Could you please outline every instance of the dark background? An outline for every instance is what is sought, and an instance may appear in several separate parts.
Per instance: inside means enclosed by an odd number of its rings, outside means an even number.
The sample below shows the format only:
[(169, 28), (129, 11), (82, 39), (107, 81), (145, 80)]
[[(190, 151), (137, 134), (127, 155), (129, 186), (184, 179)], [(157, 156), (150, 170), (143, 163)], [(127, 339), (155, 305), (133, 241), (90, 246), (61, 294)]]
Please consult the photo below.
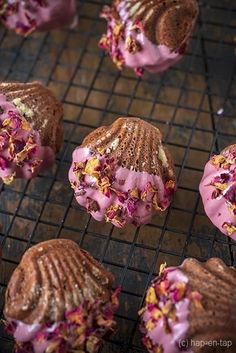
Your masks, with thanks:
[[(0, 308), (2, 308), (5, 289), (11, 275), (25, 250), (32, 244), (55, 237), (63, 237), (75, 240), (115, 274), (117, 283), (122, 285), (121, 303), (117, 316), (119, 330), (103, 347), (102, 352), (132, 353), (145, 352), (139, 338), (137, 312), (141, 306), (145, 291), (150, 281), (157, 272), (160, 264), (165, 261), (170, 265), (178, 265), (186, 257), (192, 256), (204, 260), (212, 256), (219, 256), (229, 264), (236, 265), (236, 243), (219, 233), (205, 216), (198, 191), (204, 165), (211, 154), (236, 141), (235, 99), (236, 93), (235, 58), (236, 36), (236, 2), (231, 0), (215, 0), (201, 1), (201, 13), (192, 40), (184, 58), (179, 64), (163, 74), (145, 74), (143, 78), (137, 78), (130, 69), (119, 73), (110, 60), (96, 45), (106, 25), (98, 16), (104, 1), (88, 1), (78, 3), (79, 23), (78, 29), (55, 31), (48, 33), (36, 33), (26, 40), (0, 29), (0, 79), (25, 81), (40, 80), (49, 86), (64, 103), (65, 113), (64, 120), (65, 142), (53, 169), (29, 182), (20, 179), (9, 186), (0, 186), (0, 221), (3, 225), (0, 235), (3, 251), (3, 260), (0, 266)], [(95, 222), (89, 215), (76, 204), (67, 177), (72, 151), (88, 133), (98, 126), (111, 123), (118, 117), (131, 115), (144, 118), (160, 128), (164, 139), (174, 157), (178, 182), (178, 189), (171, 207), (163, 215), (154, 217), (151, 223), (138, 229), (130, 226), (122, 230), (116, 229), (109, 224)], [(13, 345), (9, 337), (4, 334), (2, 325), (0, 329), (0, 353), (11, 353)]]

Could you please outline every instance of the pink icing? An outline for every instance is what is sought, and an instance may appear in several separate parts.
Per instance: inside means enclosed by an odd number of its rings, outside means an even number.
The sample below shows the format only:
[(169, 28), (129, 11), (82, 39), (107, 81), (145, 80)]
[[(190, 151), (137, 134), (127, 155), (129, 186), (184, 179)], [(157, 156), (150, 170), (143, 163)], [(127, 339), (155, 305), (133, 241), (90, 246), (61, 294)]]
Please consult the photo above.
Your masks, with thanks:
[[(43, 339), (37, 340), (35, 338), (42, 328), (43, 326), (39, 324), (36, 324), (28, 325), (20, 321), (12, 320), (8, 319), (8, 322), (12, 322), (16, 328), (14, 332), (14, 339), (18, 342), (24, 343), (29, 342), (30, 342), (33, 348), (33, 352), (36, 353), (44, 353), (48, 347), (53, 341), (54, 340), (47, 340)], [(55, 330), (58, 326), (58, 324), (55, 324), (50, 327), (46, 328), (43, 329), (43, 332), (49, 333)]]
[[(230, 225), (236, 226), (236, 214), (230, 209), (230, 205), (226, 197), (224, 195), (231, 189), (234, 193), (234, 189), (236, 186), (236, 181), (235, 176), (236, 166), (235, 164), (231, 165), (229, 169), (221, 168), (217, 168), (210, 159), (207, 163), (204, 170), (204, 174), (200, 183), (199, 188), (203, 203), (205, 211), (207, 215), (211, 221), (220, 231), (226, 235), (230, 236), (232, 239), (236, 240), (236, 227), (234, 231), (229, 233), (227, 229), (224, 225), (227, 223)], [(227, 180), (227, 188), (217, 197), (212, 196), (216, 189), (214, 185), (211, 184), (216, 180), (218, 180), (223, 173), (224, 176), (229, 175), (229, 180)], [(236, 203), (236, 197), (235, 200)]]
[[(34, 353), (44, 353), (52, 341), (48, 340), (49, 341), (43, 340), (37, 341), (34, 339), (36, 335), (40, 330), (43, 326), (38, 324), (28, 325), (19, 321), (15, 321), (16, 327), (16, 329), (14, 333), (14, 337), (17, 342), (31, 342), (31, 343), (33, 347)], [(52, 330), (49, 327), (47, 330), (44, 331), (49, 332)], [(54, 324), (53, 329), (57, 328)]]
[[(176, 303), (175, 307), (176, 311), (177, 321), (173, 321), (169, 317), (168, 322), (171, 332), (167, 333), (165, 330), (164, 317), (160, 318), (155, 324), (154, 328), (146, 332), (146, 336), (150, 338), (153, 344), (161, 346), (163, 349), (163, 353), (181, 353), (181, 342), (186, 339), (187, 333), (189, 326), (188, 318), (189, 312), (189, 308), (190, 300), (186, 297), (180, 301)], [(180, 269), (176, 268), (167, 268), (167, 273), (166, 280), (170, 282), (170, 285), (174, 283), (182, 282), (188, 284), (188, 279)], [(142, 316), (142, 320), (146, 323), (152, 318), (151, 311), (145, 310)], [(159, 303), (160, 307), (164, 307), (164, 303)], [(186, 353), (192, 353), (191, 349), (186, 351)], [(152, 353), (151, 348), (150, 351)]]
[[(0, 105), (2, 112), (0, 115), (0, 177), (5, 181), (6, 178), (12, 178), (11, 182), (15, 178), (22, 178), (29, 179), (36, 175), (39, 171), (50, 167), (54, 163), (55, 155), (51, 147), (42, 146), (39, 133), (34, 129), (32, 125), (26, 122), (25, 118), (22, 116), (14, 104), (6, 100), (6, 97), (2, 94), (0, 94)], [(17, 157), (19, 154), (25, 148), (26, 144), (30, 139), (31, 141), (29, 144), (31, 150), (27, 152), (27, 155), (19, 161), (17, 161)], [(23, 121), (27, 123), (28, 130), (25, 129), (21, 126)], [(8, 119), (11, 125), (3, 126), (3, 125)], [(10, 151), (12, 147), (13, 151)]]
[[(9, 12), (2, 18), (7, 27), (15, 30), (21, 34), (27, 35), (35, 29), (44, 30), (48, 30), (53, 29), (67, 25), (71, 24), (75, 18), (76, 12), (76, 1), (74, 0), (62, 1), (64, 0), (29, 0), (25, 1), (19, 0), (14, 2), (18, 3), (17, 9)], [(12, 1), (8, 1), (9, 5), (9, 8), (11, 8)]]
[[(99, 206), (99, 210), (95, 211), (90, 211), (91, 215), (98, 221), (104, 220), (108, 208), (112, 205), (120, 205), (124, 210), (126, 206), (125, 202), (121, 202), (118, 196), (115, 192), (111, 192), (109, 196), (107, 196), (97, 187), (95, 178), (88, 175), (85, 176), (85, 184), (82, 189), (80, 184), (74, 171), (74, 163), (80, 162), (84, 162), (91, 159), (94, 155), (89, 148), (81, 148), (77, 147), (73, 153), (73, 159), (71, 167), (69, 171), (69, 179), (75, 190), (75, 196), (78, 203), (82, 206), (87, 208), (87, 197), (97, 202)], [(144, 172), (139, 172), (118, 166), (113, 171), (113, 179), (112, 188), (125, 193), (136, 188), (143, 190), (150, 182), (158, 191), (158, 199), (163, 209), (166, 209), (169, 205), (171, 201), (172, 195), (168, 194), (162, 179), (160, 176), (155, 175)], [(145, 202), (140, 200), (135, 203), (135, 209), (133, 213), (128, 212), (123, 212), (123, 223), (118, 225), (116, 221), (110, 220), (109, 221), (118, 227), (122, 227), (127, 223), (132, 223), (136, 225), (145, 224), (149, 222), (154, 212), (152, 207), (150, 197)], [(102, 161), (103, 157), (96, 155), (96, 157)]]
[(36, 342), (33, 341), (33, 345), (34, 353), (45, 353), (46, 351), (46, 350), (50, 344), (51, 343), (50, 341), (46, 341)]
[(100, 300), (89, 301), (85, 299), (83, 303), (78, 307), (65, 312), (65, 319), (56, 323), (34, 324), (29, 325), (19, 321), (7, 317), (7, 323), (6, 330), (13, 335), (16, 341), (16, 353), (46, 353), (46, 351), (62, 353), (75, 352), (87, 352), (96, 353), (101, 345), (103, 337), (109, 334), (115, 329), (116, 325), (114, 319), (114, 313), (117, 309), (119, 304), (118, 298), (120, 293), (120, 287), (113, 292), (109, 301), (107, 302)]
[[(102, 17), (106, 18), (108, 23), (106, 36), (111, 43), (108, 44), (101, 41), (100, 46), (109, 51), (110, 54), (114, 61), (117, 61), (117, 53), (120, 57), (120, 61), (125, 65), (135, 69), (137, 74), (141, 74), (143, 68), (151, 72), (161, 72), (167, 69), (171, 66), (179, 61), (182, 57), (180, 51), (176, 52), (171, 51), (171, 49), (164, 45), (155, 45), (146, 37), (142, 29), (138, 33), (134, 28), (134, 23), (130, 20), (128, 18), (126, 10), (126, 2), (122, 0), (117, 9), (124, 24), (125, 24), (124, 37), (120, 35), (119, 41), (113, 36), (113, 31), (116, 26), (116, 22), (111, 12), (111, 8), (106, 6), (102, 14)], [(126, 39), (130, 36), (141, 45), (141, 51), (130, 52), (126, 47)]]
[[(27, 342), (27, 341), (31, 341), (39, 330), (40, 330), (41, 326), (41, 325), (36, 324), (32, 325), (26, 325), (25, 323), (18, 321), (15, 322), (16, 326), (16, 329), (14, 333), (14, 337), (16, 341)], [(10, 319), (9, 321), (11, 321)]]

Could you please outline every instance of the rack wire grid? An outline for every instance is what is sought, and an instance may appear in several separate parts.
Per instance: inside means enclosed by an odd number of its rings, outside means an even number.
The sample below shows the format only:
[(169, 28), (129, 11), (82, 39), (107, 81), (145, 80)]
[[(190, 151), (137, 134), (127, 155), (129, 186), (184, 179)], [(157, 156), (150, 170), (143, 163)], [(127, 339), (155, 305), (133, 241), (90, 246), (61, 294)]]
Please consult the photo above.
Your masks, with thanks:
[[(201, 0), (199, 20), (184, 59), (177, 65), (162, 74), (146, 74), (140, 79), (130, 70), (118, 71), (109, 58), (97, 46), (100, 35), (105, 31), (106, 23), (98, 17), (104, 1), (87, 0), (78, 2), (79, 25), (77, 29), (36, 33), (25, 40), (3, 29), (0, 30), (0, 76), (1, 80), (41, 81), (54, 91), (64, 104), (65, 113), (64, 122), (65, 140), (53, 170), (43, 173), (31, 181), (18, 180), (9, 186), (0, 186), (0, 222), (3, 226), (0, 235), (2, 246), (2, 260), (0, 272), (0, 302), (2, 311), (5, 290), (10, 277), (26, 249), (37, 242), (60, 237), (73, 239), (114, 273), (117, 285), (122, 285), (119, 309), (117, 313), (118, 330), (104, 345), (100, 352), (136, 353), (146, 351), (142, 345), (138, 328), (138, 314), (148, 285), (157, 272), (161, 263), (165, 262), (169, 265), (178, 265), (186, 257), (194, 257), (202, 261), (214, 255), (222, 258), (230, 265), (236, 265), (236, 243), (217, 231), (205, 215), (199, 194), (198, 187), (205, 164), (211, 154), (236, 141), (235, 100), (236, 96), (235, 49), (236, 3), (230, 0)], [(178, 186), (172, 205), (166, 212), (153, 218), (151, 223), (137, 229), (130, 225), (121, 230), (108, 224), (95, 222), (75, 201), (67, 177), (73, 149), (80, 144), (85, 136), (99, 126), (112, 123), (119, 116), (138, 116), (160, 128), (164, 141), (172, 153), (175, 162)], [(13, 353), (13, 341), (4, 333), (3, 324), (0, 330), (0, 353)]]

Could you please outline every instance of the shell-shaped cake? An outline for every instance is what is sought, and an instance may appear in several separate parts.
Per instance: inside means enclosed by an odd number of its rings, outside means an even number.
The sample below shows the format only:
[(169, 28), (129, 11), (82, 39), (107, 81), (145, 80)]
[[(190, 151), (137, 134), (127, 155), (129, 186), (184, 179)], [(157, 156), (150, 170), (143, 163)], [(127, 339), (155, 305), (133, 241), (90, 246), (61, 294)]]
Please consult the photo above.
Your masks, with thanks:
[[(198, 13), (198, 5), (196, 0), (168, 0), (164, 1), (160, 0), (126, 0), (126, 10), (129, 18), (135, 23), (141, 22), (144, 30), (144, 33), (152, 43), (165, 45), (173, 50), (181, 48), (183, 44), (187, 42), (192, 32)], [(118, 3), (123, 2), (118, 0)]]
[(62, 104), (58, 101), (51, 91), (38, 82), (26, 83), (6, 83), (2, 82), (0, 85), (0, 177), (4, 183), (11, 183), (16, 178), (24, 178), (29, 179), (36, 175), (41, 170), (49, 168), (54, 163), (55, 155), (58, 152), (63, 141), (63, 133), (61, 125), (63, 114)]
[(236, 269), (225, 265), (223, 261), (217, 258), (211, 258), (205, 264), (190, 258), (185, 260), (181, 266), (168, 268), (162, 267), (159, 275), (152, 283), (147, 292), (144, 308), (140, 311), (141, 319), (141, 331), (143, 335), (143, 343), (148, 349), (150, 353), (158, 352), (167, 353), (180, 353), (183, 351), (190, 353), (220, 353), (227, 352), (231, 353), (235, 352), (236, 342), (236, 312), (234, 304), (236, 297), (235, 280), (236, 282)]
[(4, 313), (8, 324), (8, 329), (14, 335), (19, 351), (28, 348), (27, 353), (64, 352), (80, 351), (92, 353), (96, 352), (103, 336), (114, 330), (115, 326), (113, 314), (118, 304), (118, 291), (112, 293), (112, 285), (114, 281), (113, 275), (101, 265), (90, 255), (71, 240), (61, 239), (43, 242), (31, 248), (26, 252), (11, 278), (6, 292)]
[(98, 128), (85, 138), (81, 146), (77, 147), (73, 153), (73, 159), (69, 174), (71, 185), (75, 192), (75, 196), (79, 204), (85, 207), (90, 214), (98, 221), (106, 220), (121, 228), (128, 223), (132, 223), (137, 226), (149, 222), (153, 214), (157, 211), (164, 211), (170, 204), (175, 187), (175, 177), (172, 159), (167, 149), (162, 145), (161, 134), (158, 128), (138, 118), (119, 118), (112, 125)]
[(223, 233), (236, 240), (236, 145), (231, 145), (226, 148), (218, 155), (212, 156), (205, 166), (204, 173), (199, 188), (206, 214), (214, 225)]
[(108, 21), (107, 32), (102, 38), (100, 42), (100, 46), (108, 51), (119, 70), (125, 66), (133, 67), (137, 74), (142, 74), (144, 69), (154, 72), (158, 72), (163, 71), (181, 59), (193, 30), (199, 12), (197, 0), (169, 0), (165, 1), (157, 0), (114, 0), (111, 7), (105, 6), (101, 15)]
[(10, 29), (15, 31), (18, 34), (25, 36), (29, 35), (36, 30), (49, 30), (58, 28), (76, 23), (76, 0), (67, 0), (66, 2), (62, 0), (39, 0), (41, 1), (29, 0), (25, 1), (19, 0), (12, 1), (8, 0), (0, 2), (0, 19), (5, 26)]

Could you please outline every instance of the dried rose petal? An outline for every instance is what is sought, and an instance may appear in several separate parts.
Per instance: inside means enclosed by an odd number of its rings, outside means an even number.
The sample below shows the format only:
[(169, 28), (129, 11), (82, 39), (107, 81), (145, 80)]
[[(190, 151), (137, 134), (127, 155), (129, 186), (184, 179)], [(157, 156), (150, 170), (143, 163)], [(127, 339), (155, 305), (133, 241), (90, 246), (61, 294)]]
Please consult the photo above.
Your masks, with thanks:
[(175, 302), (177, 302), (181, 300), (186, 294), (186, 284), (182, 282), (181, 282), (174, 284), (173, 298)]
[(222, 226), (225, 230), (226, 228), (226, 230), (228, 234), (228, 235), (232, 236), (231, 235), (236, 232), (236, 225), (235, 225), (230, 222), (224, 222)]
[[(86, 190), (85, 192), (84, 188), (80, 188), (82, 189), (78, 189), (75, 193), (75, 196), (82, 196), (86, 194)], [(77, 187), (77, 185), (71, 184), (72, 188), (76, 189)]]
[(105, 154), (105, 149), (101, 147), (98, 147), (97, 150), (98, 152), (101, 156)]
[(7, 160), (2, 157), (0, 157), (0, 169), (2, 170), (6, 170), (8, 166), (8, 164)]
[(111, 183), (108, 177), (106, 176), (102, 178), (101, 179), (98, 184), (99, 184), (99, 189), (100, 187), (101, 192), (105, 194), (105, 196), (110, 197), (110, 191), (109, 189), (111, 185)]
[(119, 202), (123, 203), (122, 204), (126, 201), (128, 197), (128, 193), (119, 191), (116, 189), (111, 187), (110, 190), (112, 191), (117, 195)]
[(0, 135), (0, 150), (3, 150), (6, 146), (7, 143), (9, 139), (9, 135), (6, 131), (2, 131)]
[(224, 195), (225, 199), (229, 202), (233, 204), (236, 204), (236, 184), (233, 184), (227, 191)]
[(13, 335), (16, 329), (17, 325), (15, 322), (7, 322), (5, 328), (6, 332), (8, 332), (8, 333)]
[(8, 118), (3, 121), (2, 125), (5, 127), (9, 126), (10, 128), (15, 129), (20, 129), (22, 126), (22, 120), (20, 116), (14, 112), (12, 111), (8, 111)]
[(217, 199), (221, 194), (221, 192), (218, 188), (216, 191), (215, 189), (212, 193), (211, 198), (213, 199)]
[(216, 182), (211, 185), (218, 189), (222, 191), (225, 191), (223, 190), (227, 189), (228, 185), (227, 183), (219, 183)]
[(119, 215), (117, 216), (121, 215), (122, 209), (123, 208), (119, 205), (112, 205), (107, 209), (106, 213), (106, 217), (110, 220), (112, 220), (115, 216)]
[(96, 212), (100, 210), (99, 204), (97, 203), (98, 202), (89, 197), (87, 197), (86, 202), (86, 207), (89, 213), (90, 212)]
[[(113, 317), (114, 313), (118, 306), (118, 297), (120, 292), (120, 288), (118, 288), (113, 294), (111, 298), (111, 302), (105, 303), (99, 301), (86, 301), (78, 307), (65, 313), (65, 321), (61, 322), (53, 329), (54, 324), (46, 323), (35, 336), (35, 340), (44, 344), (45, 341), (49, 343), (47, 349), (47, 353), (66, 353), (73, 349), (73, 352), (86, 352), (88, 347), (96, 347), (100, 345), (101, 339), (107, 333), (114, 330), (115, 324)], [(17, 353), (34, 353), (32, 345), (28, 341), (23, 343), (17, 343)], [(16, 326), (12, 324), (12, 334), (15, 330)]]
[(153, 208), (157, 211), (164, 211), (166, 207), (162, 206), (162, 204), (160, 202), (158, 193), (155, 193), (153, 196), (152, 200), (152, 204)]
[(220, 179), (221, 179), (223, 183), (227, 183), (230, 179), (230, 174), (228, 173), (221, 173), (220, 175)]
[(142, 50), (142, 47), (139, 41), (138, 41), (130, 35), (131, 36), (127, 36), (125, 44), (126, 45), (126, 49), (131, 53), (133, 54), (138, 52)]
[(26, 142), (23, 140), (15, 140), (14, 143), (15, 148), (15, 152), (18, 153), (24, 149)]
[(100, 160), (96, 157), (92, 157), (92, 159), (88, 160), (85, 167), (85, 173), (96, 178), (99, 177), (99, 172), (96, 171), (96, 168), (101, 164)]
[(135, 198), (139, 199), (140, 197), (140, 191), (137, 187), (128, 191), (129, 195), (133, 198)]
[(134, 70), (137, 76), (142, 77), (144, 73), (144, 69), (140, 67), (139, 68), (135, 68)]
[(131, 218), (136, 210), (136, 205), (137, 201), (132, 199), (129, 199), (127, 202), (127, 210), (130, 217), (131, 215)]
[(81, 162), (74, 162), (73, 167), (73, 172), (82, 171), (84, 168), (86, 164), (87, 163)]
[(211, 163), (218, 168), (219, 168), (225, 163), (226, 159), (223, 155), (216, 155), (211, 158)]
[(155, 290), (153, 287), (150, 287), (147, 292), (146, 297), (146, 303), (149, 304), (156, 304), (157, 302), (157, 298)]
[(2, 177), (3, 182), (8, 185), (10, 185), (13, 181), (16, 175), (15, 171), (14, 173), (11, 174), (5, 177)]
[(35, 173), (36, 170), (39, 169), (40, 165), (42, 164), (43, 160), (40, 160), (36, 159), (32, 161), (30, 161), (28, 162), (29, 166), (29, 169), (32, 174)]

